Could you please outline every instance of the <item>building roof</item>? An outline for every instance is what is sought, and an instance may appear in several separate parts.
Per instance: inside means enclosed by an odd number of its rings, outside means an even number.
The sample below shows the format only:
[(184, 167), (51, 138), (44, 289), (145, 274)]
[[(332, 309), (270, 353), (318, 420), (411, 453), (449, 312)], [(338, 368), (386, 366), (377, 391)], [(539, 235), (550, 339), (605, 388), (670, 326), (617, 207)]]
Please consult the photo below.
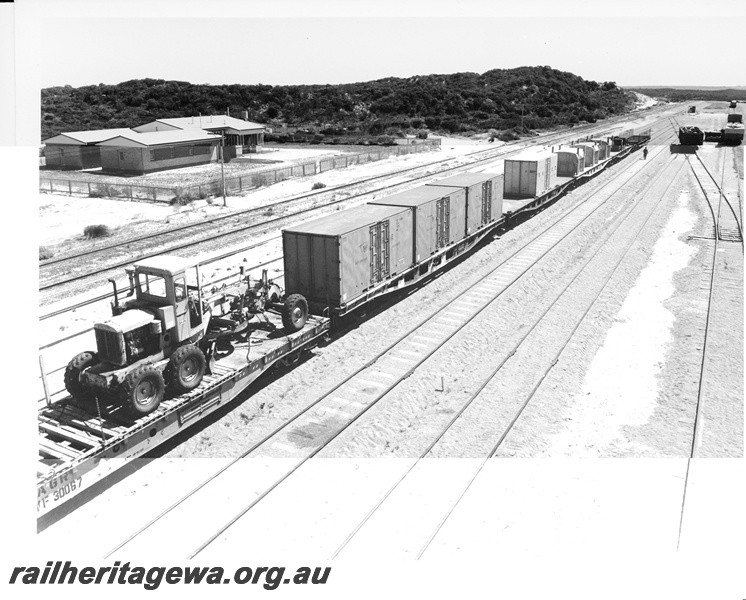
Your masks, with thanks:
[(195, 131), (173, 130), (168, 131), (148, 132), (140, 133), (132, 131), (101, 142), (101, 145), (114, 146), (121, 145), (121, 140), (124, 139), (135, 142), (140, 145), (148, 147), (193, 142), (216, 142), (220, 140), (218, 136), (212, 133), (200, 130)]
[(229, 128), (242, 132), (256, 131), (257, 130), (264, 131), (265, 125), (248, 121), (225, 115), (208, 115), (200, 116), (156, 119), (154, 122), (163, 123), (170, 126), (185, 130), (192, 129), (212, 130)]
[(128, 128), (115, 128), (111, 129), (92, 130), (84, 131), (64, 132), (42, 141), (46, 144), (74, 144), (78, 145), (93, 144), (124, 134), (136, 134), (136, 132)]

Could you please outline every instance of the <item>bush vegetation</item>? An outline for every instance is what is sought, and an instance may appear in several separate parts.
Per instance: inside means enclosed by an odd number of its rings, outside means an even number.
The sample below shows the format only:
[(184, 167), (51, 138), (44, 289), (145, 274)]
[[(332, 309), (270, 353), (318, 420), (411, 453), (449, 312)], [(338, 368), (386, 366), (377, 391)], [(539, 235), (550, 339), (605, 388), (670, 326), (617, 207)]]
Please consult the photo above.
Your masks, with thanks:
[(53, 251), (45, 246), (40, 246), (39, 249), (39, 260), (46, 260), (52, 258), (54, 255)]
[(84, 237), (89, 239), (106, 237), (112, 234), (108, 226), (101, 224), (97, 224), (95, 225), (90, 225), (85, 227), (83, 233)]
[(312, 189), (313, 190), (322, 189), (326, 187), (326, 184), (325, 184), (321, 182), (317, 182), (313, 184)]
[(79, 87), (63, 86), (43, 89), (41, 96), (42, 139), (64, 131), (122, 127), (130, 127), (160, 118), (232, 112), (248, 111), (250, 120), (265, 123), (275, 120), (307, 128), (315, 142), (353, 134), (358, 138), (405, 133), (415, 134), (422, 129), (444, 133), (467, 131), (508, 130), (523, 124), (526, 130), (544, 128), (597, 119), (627, 111), (633, 104), (633, 98), (613, 82), (595, 82), (546, 66), (491, 70), (482, 74), (470, 73), (417, 76), (338, 85), (212, 85), (150, 79), (133, 80), (114, 85), (102, 84)]
[[(197, 196), (190, 191), (183, 188), (177, 188), (175, 191), (175, 195), (169, 204), (174, 205), (185, 206), (197, 199)], [(201, 196), (206, 196), (206, 194), (204, 191), (199, 194)]]

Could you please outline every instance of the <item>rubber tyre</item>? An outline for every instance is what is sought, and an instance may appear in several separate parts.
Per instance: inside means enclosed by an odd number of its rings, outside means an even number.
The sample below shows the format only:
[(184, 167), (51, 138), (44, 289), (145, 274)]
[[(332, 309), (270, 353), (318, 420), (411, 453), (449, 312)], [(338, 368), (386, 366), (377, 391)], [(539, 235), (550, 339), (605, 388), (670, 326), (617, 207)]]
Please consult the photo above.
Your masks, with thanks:
[(163, 377), (160, 371), (151, 365), (144, 365), (129, 373), (119, 388), (119, 402), (131, 416), (138, 417), (147, 415), (156, 410), (164, 396), (165, 385)]
[(166, 367), (163, 373), (164, 380), (169, 390), (175, 394), (181, 394), (192, 390), (199, 386), (202, 380), (206, 370), (206, 359), (204, 354), (201, 349), (194, 345), (190, 344), (179, 348), (172, 354)]
[(285, 300), (282, 312), (282, 320), (284, 328), (290, 332), (300, 331), (306, 324), (308, 316), (308, 305), (306, 300), (301, 294), (292, 294)]
[(75, 356), (68, 364), (65, 370), (64, 377), (64, 384), (66, 389), (72, 398), (73, 404), (81, 408), (88, 409), (95, 406), (95, 394), (92, 389), (82, 384), (80, 380), (80, 375), (87, 369), (99, 363), (99, 359), (96, 353), (91, 351), (86, 351)]

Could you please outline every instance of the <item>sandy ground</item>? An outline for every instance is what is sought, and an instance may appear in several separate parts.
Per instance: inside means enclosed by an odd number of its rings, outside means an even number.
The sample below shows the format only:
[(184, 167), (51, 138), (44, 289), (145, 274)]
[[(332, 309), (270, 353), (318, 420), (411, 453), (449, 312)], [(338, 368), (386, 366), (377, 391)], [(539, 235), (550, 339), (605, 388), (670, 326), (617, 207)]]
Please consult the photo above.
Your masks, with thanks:
[[(443, 138), (441, 150), (434, 152), (391, 158), (345, 169), (333, 170), (311, 177), (290, 180), (253, 191), (244, 196), (229, 196), (228, 207), (224, 207), (220, 198), (208, 202), (204, 200), (196, 201), (187, 206), (175, 206), (102, 198), (74, 197), (39, 193), (39, 245), (52, 248), (71, 238), (81, 240), (85, 225), (104, 224), (113, 229), (126, 227), (133, 229), (148, 222), (175, 225), (222, 214), (227, 211), (248, 208), (267, 201), (303, 192), (309, 191), (314, 183), (321, 182), (329, 186), (336, 185), (390, 170), (394, 164), (411, 166), (437, 160), (437, 156), (449, 158), (495, 145), (482, 140)], [(284, 148), (272, 154), (272, 159), (287, 164), (334, 154), (328, 151)], [(182, 171), (197, 169), (201, 167), (193, 167)]]
[[(684, 480), (688, 465), (685, 460), (611, 461), (573, 460), (599, 456), (686, 457), (683, 441), (691, 432), (689, 421), (678, 423), (682, 406), (690, 400), (692, 364), (700, 348), (691, 338), (701, 330), (704, 302), (703, 273), (707, 268), (707, 242), (689, 238), (707, 230), (707, 213), (686, 182), (671, 191), (650, 234), (641, 242), (632, 264), (568, 359), (573, 369), (559, 371), (535, 407), (507, 441), (502, 458), (534, 457), (536, 461), (491, 460), (471, 487), (467, 486), (481, 467), (477, 459), (426, 461), (349, 547), (349, 556), (411, 558), (419, 551), (433, 529), (465, 489), (467, 493), (427, 552), (429, 556), (453, 558), (478, 548), (507, 553), (535, 551), (563, 552), (570, 548), (591, 552), (620, 551), (659, 557), (675, 551)], [(319, 349), (291, 372), (262, 386), (225, 413), (205, 424), (156, 462), (141, 462), (142, 469), (43, 534), (45, 548), (64, 548), (70, 535), (100, 523), (92, 552), (104, 553), (151, 514), (173, 501), (154, 480), (176, 493), (184, 492), (246, 446), (271, 423), (291, 413), (293, 403), (320, 390), (354, 368), (433, 305), (457, 296), (462, 283), (477, 278), (551, 218), (556, 205), (520, 226), (414, 294), (369, 317), (343, 337)], [(234, 556), (250, 549), (271, 553), (306, 552), (328, 558), (371, 507), (413, 463), (410, 450), (429, 435), (414, 407), (435, 394), (414, 388), (400, 398), (399, 430), (349, 439), (326, 459), (315, 461), (278, 489), (271, 502), (251, 514), (205, 556)], [(692, 467), (682, 549), (696, 555), (704, 547), (725, 557), (717, 531), (730, 531), (739, 539), (746, 530), (732, 499), (744, 496), (737, 463), (720, 462), (720, 475)], [(707, 441), (717, 456), (743, 457), (742, 342), (729, 373), (718, 372), (716, 380), (726, 387), (740, 383), (725, 403), (742, 407), (740, 412), (710, 415), (711, 423), (731, 422)], [(741, 273), (725, 296), (733, 305), (720, 335), (743, 339), (742, 264), (733, 257), (728, 267)], [(526, 285), (507, 307), (519, 313), (531, 298), (556, 286), (555, 275), (576, 260), (571, 253), (546, 270), (542, 284)], [(244, 478), (226, 493), (226, 498), (255, 497), (254, 484), (285, 465), (246, 461)], [(433, 383), (444, 373), (463, 383), (477, 367), (473, 353), (451, 356), (427, 371)], [(193, 218), (220, 211), (222, 207), (202, 205), (160, 214)], [(443, 157), (486, 145), (465, 140), (444, 141)], [(455, 456), (460, 444), (479, 437), (486, 422), (480, 420), (449, 448)], [(288, 190), (308, 190), (315, 179), (281, 183)], [(123, 214), (118, 202), (113, 200), (107, 216), (114, 221)], [(326, 184), (354, 173), (333, 172), (321, 176)], [(62, 202), (77, 212), (77, 199), (61, 199), (57, 220), (63, 217)], [(179, 556), (193, 549), (187, 542), (180, 549), (173, 538), (172, 549)], [(654, 149), (645, 168), (654, 173), (658, 159)], [(580, 246), (591, 253), (595, 236), (589, 234)], [(533, 360), (529, 356), (517, 372), (526, 377)], [(256, 194), (286, 193), (273, 186)], [(716, 352), (728, 354), (734, 345), (725, 343)], [(711, 513), (715, 505), (731, 518)], [(230, 198), (231, 207), (250, 200)], [(364, 456), (393, 457), (388, 460), (367, 460)], [(446, 406), (433, 406), (433, 415)], [(577, 191), (562, 201), (572, 202)], [(645, 123), (642, 115), (633, 126)]]

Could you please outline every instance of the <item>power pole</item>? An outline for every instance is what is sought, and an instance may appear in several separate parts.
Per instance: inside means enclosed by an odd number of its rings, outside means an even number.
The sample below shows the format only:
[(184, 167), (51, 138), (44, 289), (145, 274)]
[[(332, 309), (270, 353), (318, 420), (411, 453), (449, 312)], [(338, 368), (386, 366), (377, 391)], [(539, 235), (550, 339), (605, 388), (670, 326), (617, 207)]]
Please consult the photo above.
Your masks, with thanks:
[(223, 203), (224, 207), (227, 206), (227, 203), (225, 187), (224, 161), (224, 133), (225, 132), (221, 131), (221, 144), (220, 149), (221, 167), (222, 189)]
[(521, 103), (521, 130), (522, 134), (525, 134), (524, 123), (524, 105), (525, 104)]

